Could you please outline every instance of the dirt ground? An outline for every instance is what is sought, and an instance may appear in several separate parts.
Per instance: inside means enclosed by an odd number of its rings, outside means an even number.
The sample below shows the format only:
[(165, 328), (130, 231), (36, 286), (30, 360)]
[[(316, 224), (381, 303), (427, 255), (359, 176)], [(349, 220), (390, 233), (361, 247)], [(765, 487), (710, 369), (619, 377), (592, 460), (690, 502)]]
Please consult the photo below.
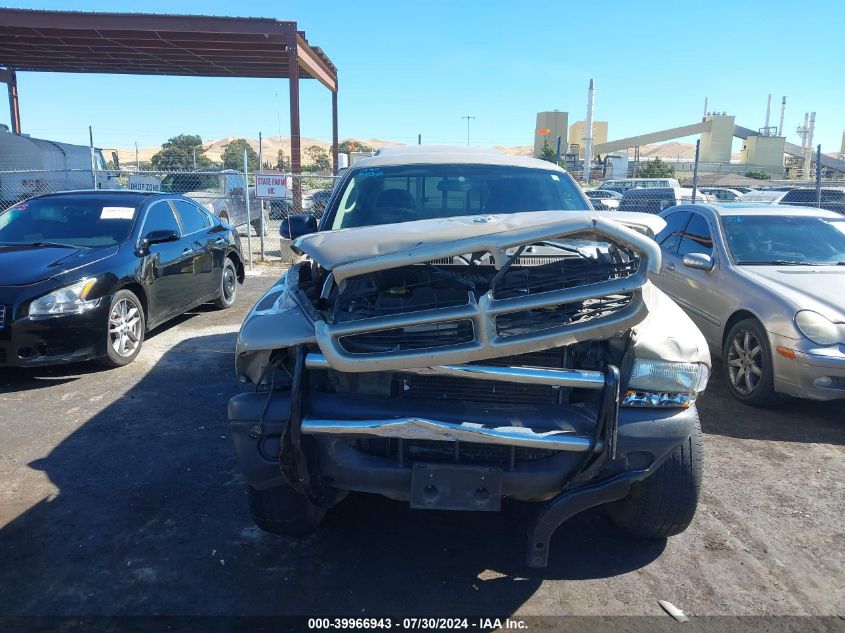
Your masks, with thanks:
[(557, 530), (547, 570), (528, 570), (522, 561), (529, 506), (511, 505), (498, 515), (410, 511), (406, 504), (354, 494), (332, 511), (317, 534), (299, 542), (266, 535), (252, 525), (227, 426), (226, 403), (240, 388), (233, 375), (233, 344), (241, 319), (273, 277), (249, 277), (236, 307), (226, 312), (204, 307), (152, 333), (135, 364), (111, 371), (88, 365), (28, 371), (0, 371), (0, 615), (344, 615), (377, 614), (662, 615), (657, 599), (670, 601), (691, 615), (844, 615), (845, 604), (845, 404), (793, 400), (767, 412), (745, 407), (731, 399), (717, 373), (700, 404), (706, 451), (705, 486), (698, 514), (687, 533), (661, 542), (632, 541), (618, 534), (600, 510), (584, 513)]

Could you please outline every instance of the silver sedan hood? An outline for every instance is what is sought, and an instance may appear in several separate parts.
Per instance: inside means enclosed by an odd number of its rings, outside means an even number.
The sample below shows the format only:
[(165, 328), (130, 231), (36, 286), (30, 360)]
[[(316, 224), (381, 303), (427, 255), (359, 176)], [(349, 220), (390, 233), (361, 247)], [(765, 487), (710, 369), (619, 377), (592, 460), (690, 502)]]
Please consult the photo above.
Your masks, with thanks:
[(845, 322), (845, 306), (842, 301), (845, 296), (845, 266), (754, 266), (739, 266), (740, 271), (763, 286), (773, 291), (791, 303), (797, 309), (810, 309), (822, 314), (834, 322)]
[(599, 232), (634, 244), (649, 255), (649, 272), (657, 272), (660, 264), (660, 251), (652, 241), (644, 237), (642, 227), (653, 221), (637, 218), (647, 214), (629, 214), (632, 229), (617, 220), (610, 220), (603, 214), (585, 211), (542, 211), (492, 215), (464, 216), (320, 232), (301, 237), (293, 245), (294, 250), (304, 253), (325, 269), (332, 270), (337, 281), (353, 276), (387, 268), (424, 262), (450, 255), (486, 251), (494, 255), (497, 267), (506, 261), (505, 250), (519, 245), (551, 239), (566, 234)]

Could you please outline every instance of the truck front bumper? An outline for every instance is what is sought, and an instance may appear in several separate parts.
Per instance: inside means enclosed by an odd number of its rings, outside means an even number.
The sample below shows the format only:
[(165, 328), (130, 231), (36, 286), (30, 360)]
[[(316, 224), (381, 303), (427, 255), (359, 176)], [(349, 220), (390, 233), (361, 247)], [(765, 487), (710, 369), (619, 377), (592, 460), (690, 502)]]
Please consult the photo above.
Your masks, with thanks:
[[(556, 382), (601, 391), (597, 406), (568, 405), (544, 406), (520, 405), (518, 416), (481, 406), (474, 417), (464, 408), (425, 401), (413, 402), (414, 411), (408, 411), (410, 401), (318, 394), (306, 398), (305, 375), (308, 366), (319, 368), (326, 359), (299, 349), (290, 392), (244, 393), (229, 401), (229, 418), (238, 459), (249, 484), (259, 490), (290, 483), (317, 504), (330, 505), (338, 490), (366, 492), (409, 501), (414, 508), (498, 510), (503, 497), (547, 501), (530, 531), (528, 565), (545, 566), (551, 534), (563, 522), (580, 510), (626, 497), (632, 484), (649, 476), (693, 431), (698, 421), (695, 407), (666, 409), (620, 408), (619, 371), (610, 365), (604, 373), (481, 366), (442, 366), (418, 370), (443, 373), (470, 372), (480, 379)], [(444, 463), (415, 459), (405, 445), (414, 442), (446, 443), (454, 448), (454, 459)], [(504, 449), (510, 457), (493, 465), (462, 463), (461, 446)], [(396, 441), (394, 453), (382, 454), (370, 452), (360, 444), (372, 439)], [(516, 460), (519, 449), (545, 449), (542, 459)]]

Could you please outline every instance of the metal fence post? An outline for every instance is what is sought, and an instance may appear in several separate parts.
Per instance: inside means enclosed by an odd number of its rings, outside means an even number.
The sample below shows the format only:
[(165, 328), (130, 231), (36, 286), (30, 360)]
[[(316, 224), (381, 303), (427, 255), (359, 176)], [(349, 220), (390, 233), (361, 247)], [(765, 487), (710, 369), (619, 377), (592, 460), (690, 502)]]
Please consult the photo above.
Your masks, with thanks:
[(821, 208), (821, 182), (822, 176), (821, 153), (821, 144), (818, 144), (816, 152), (816, 176), (815, 191), (817, 208)]
[(93, 128), (89, 124), (89, 136), (90, 158), (91, 169), (92, 183), (92, 189), (97, 189), (96, 167), (95, 156), (95, 152), (93, 140)]
[[(263, 198), (259, 200), (259, 207), (260, 219), (259, 223), (260, 227), (260, 235), (259, 239), (260, 245), (260, 253), (261, 261), (265, 262), (265, 202)], [(262, 132), (259, 132), (259, 164), (257, 173), (261, 173), (263, 170), (263, 136)]]
[(692, 184), (692, 188), (691, 203), (695, 204), (697, 195), (698, 181), (699, 164), (700, 148), (700, 138), (696, 142), (695, 157), (693, 177)]
[(245, 186), (244, 191), (246, 208), (247, 224), (248, 251), (249, 259), (249, 266), (250, 270), (253, 270), (253, 255), (251, 237), (251, 229), (252, 231), (250, 208), (250, 192), (248, 178), (248, 158), (247, 149), (244, 149), (243, 154), (243, 162), (244, 182)]

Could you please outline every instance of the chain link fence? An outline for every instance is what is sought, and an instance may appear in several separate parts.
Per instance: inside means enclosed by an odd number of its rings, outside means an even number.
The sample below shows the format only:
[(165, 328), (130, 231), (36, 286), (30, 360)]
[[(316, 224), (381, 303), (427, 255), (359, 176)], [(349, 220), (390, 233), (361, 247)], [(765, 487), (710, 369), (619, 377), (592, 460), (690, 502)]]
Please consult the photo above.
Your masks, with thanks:
[(263, 200), (256, 195), (255, 174), (230, 169), (172, 170), (112, 170), (66, 169), (52, 170), (0, 171), (0, 210), (37, 195), (65, 191), (92, 189), (167, 193), (183, 195), (194, 200), (225, 222), (237, 228), (241, 235), (244, 254), (253, 262), (276, 262), (289, 263), (292, 253), (289, 247), (289, 241), (280, 239), (280, 224), (291, 214), (307, 213), (321, 219), (335, 182), (335, 177), (313, 174), (275, 174), (284, 178), (285, 186), (274, 192), (278, 197)]

